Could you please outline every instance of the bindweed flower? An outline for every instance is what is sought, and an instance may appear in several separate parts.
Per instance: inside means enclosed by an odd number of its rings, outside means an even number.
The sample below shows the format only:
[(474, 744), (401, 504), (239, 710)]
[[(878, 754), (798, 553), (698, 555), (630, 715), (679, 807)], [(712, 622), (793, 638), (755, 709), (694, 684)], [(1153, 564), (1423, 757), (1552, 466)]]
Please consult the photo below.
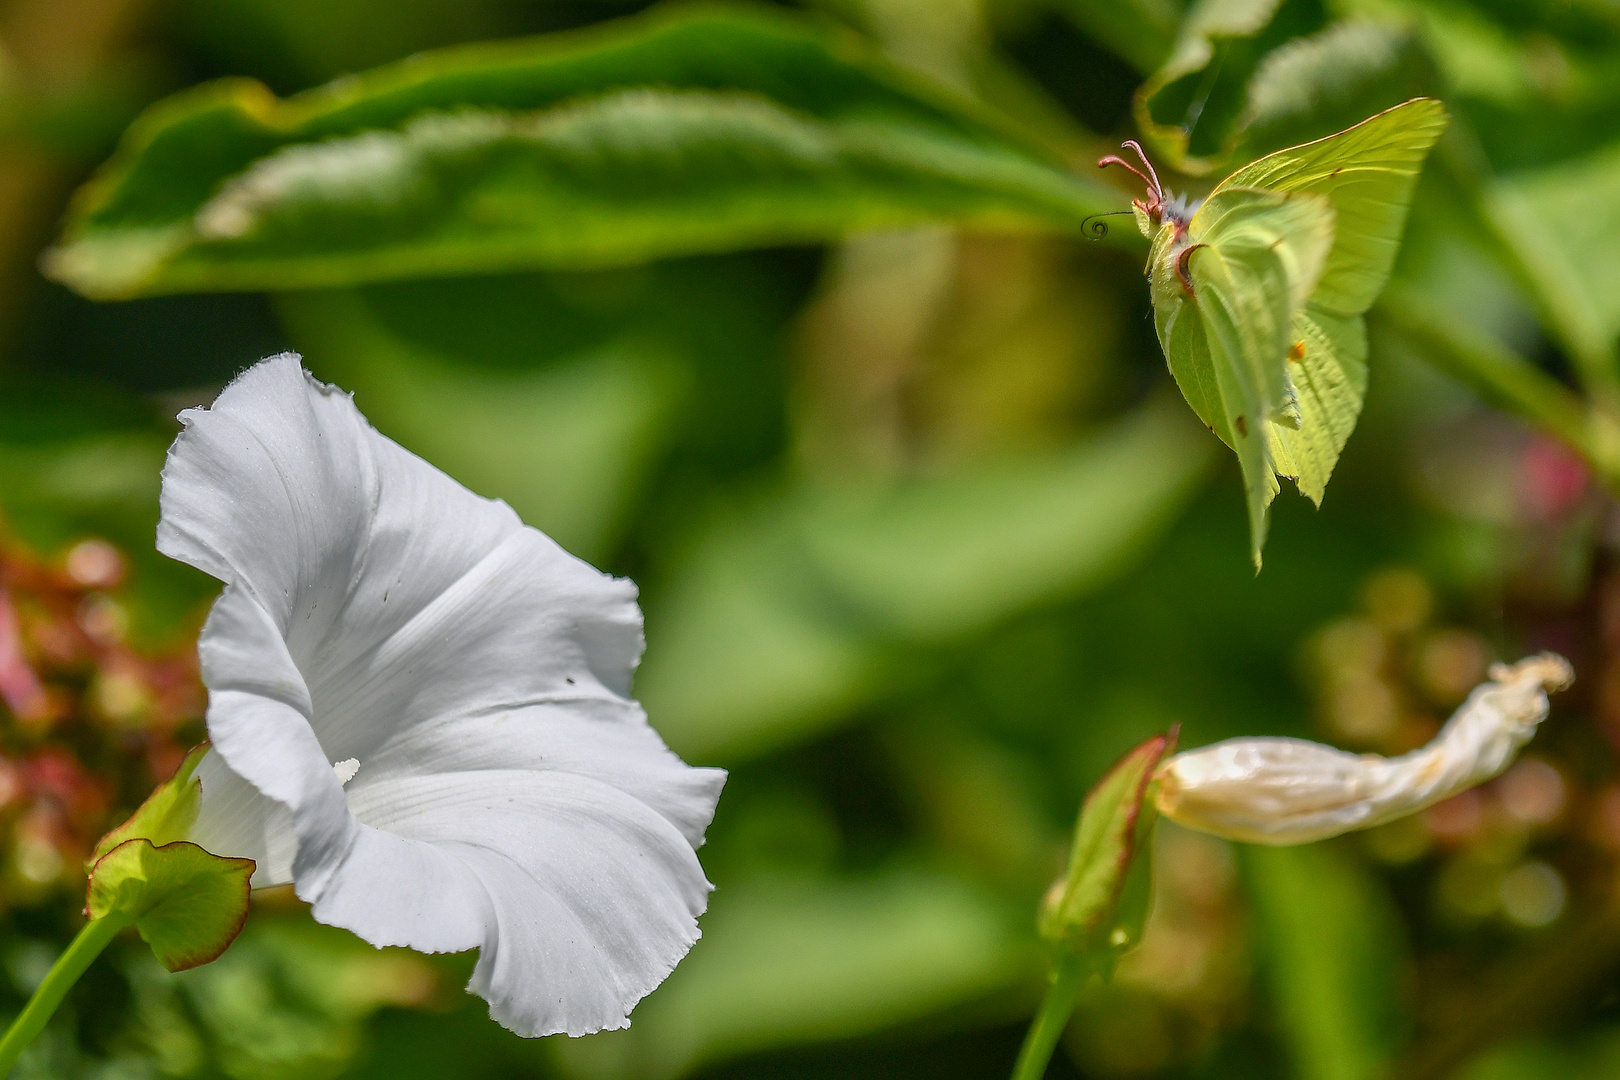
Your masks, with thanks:
[(371, 428), (347, 395), (308, 376), (294, 354), (259, 363), (234, 381), (208, 410), (187, 410), (164, 471), (158, 548), (226, 583), (198, 642), (212, 748), (198, 767), (202, 799), (191, 839), (214, 854), (255, 859), (254, 887), (291, 882), (319, 921), (349, 929), (375, 945), (402, 945), (429, 952), (481, 950), (469, 988), (488, 1000), (492, 1017), (523, 1036), (627, 1027), (629, 1009), (664, 979), (694, 943), (710, 887), (696, 857), (726, 774), (687, 766), (665, 747), (629, 691), (643, 645), (634, 584), (598, 572), (522, 522), (506, 504), (478, 497)]
[(1429, 806), (1502, 773), (1549, 712), (1547, 691), (1565, 688), (1574, 678), (1569, 663), (1550, 652), (1507, 666), (1498, 664), (1426, 747), (1395, 758), (1353, 754), (1308, 741), (1289, 738), (1236, 738), (1176, 755), (1158, 769), (1156, 802), (1161, 813), (1183, 825), (1239, 841), (1276, 845), (1301, 844), (1388, 822)]

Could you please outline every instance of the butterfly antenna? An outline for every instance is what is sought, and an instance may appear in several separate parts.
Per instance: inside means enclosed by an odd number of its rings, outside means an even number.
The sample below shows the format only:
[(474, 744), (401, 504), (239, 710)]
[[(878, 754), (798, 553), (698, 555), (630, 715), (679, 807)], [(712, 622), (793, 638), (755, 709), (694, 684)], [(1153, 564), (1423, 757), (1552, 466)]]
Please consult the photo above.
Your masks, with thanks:
[(1157, 188), (1156, 179), (1151, 179), (1129, 162), (1117, 155), (1108, 155), (1098, 159), (1098, 168), (1105, 168), (1111, 165), (1117, 165), (1125, 168), (1142, 180), (1144, 184), (1148, 186), (1150, 194), (1155, 192)]
[(1137, 155), (1151, 180), (1149, 182), (1154, 193), (1162, 200), (1163, 196), (1163, 190), (1155, 171), (1139, 143), (1134, 140), (1127, 140), (1122, 144), (1122, 148), (1129, 148)]

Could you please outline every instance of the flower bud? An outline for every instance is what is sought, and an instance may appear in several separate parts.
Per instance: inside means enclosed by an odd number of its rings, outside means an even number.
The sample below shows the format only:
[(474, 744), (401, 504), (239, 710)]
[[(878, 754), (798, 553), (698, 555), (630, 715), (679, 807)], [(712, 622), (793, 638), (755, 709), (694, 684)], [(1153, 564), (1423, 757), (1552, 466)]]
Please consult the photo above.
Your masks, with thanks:
[(1167, 734), (1151, 738), (1129, 752), (1105, 774), (1084, 800), (1065, 874), (1049, 890), (1037, 919), (1040, 936), (1086, 962), (1106, 967), (1117, 954), (1135, 944), (1141, 933), (1150, 897), (1148, 860), (1137, 857), (1145, 853), (1155, 820), (1153, 806), (1146, 801), (1155, 768), (1174, 747), (1175, 729)]
[(1510, 666), (1498, 664), (1426, 747), (1395, 758), (1354, 754), (1305, 740), (1278, 737), (1236, 738), (1176, 755), (1158, 769), (1156, 803), (1161, 813), (1182, 825), (1239, 841), (1275, 845), (1301, 844), (1380, 824), (1408, 815), (1501, 774), (1532, 736), (1550, 708), (1546, 691), (1564, 689), (1574, 680), (1570, 664), (1557, 654), (1545, 653)]

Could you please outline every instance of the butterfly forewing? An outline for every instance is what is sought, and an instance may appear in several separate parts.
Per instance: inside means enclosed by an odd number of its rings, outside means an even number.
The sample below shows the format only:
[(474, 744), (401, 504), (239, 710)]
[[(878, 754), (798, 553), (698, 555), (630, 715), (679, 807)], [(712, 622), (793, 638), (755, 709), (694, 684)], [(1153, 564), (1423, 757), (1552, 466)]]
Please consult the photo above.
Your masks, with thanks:
[(1217, 188), (1250, 187), (1289, 192), (1312, 192), (1327, 196), (1336, 211), (1336, 243), (1312, 299), (1319, 308), (1349, 316), (1365, 312), (1383, 288), (1393, 265), (1416, 180), (1427, 153), (1443, 131), (1448, 119), (1444, 106), (1435, 99), (1415, 99), (1384, 112), (1333, 136), (1271, 154), (1237, 171)]

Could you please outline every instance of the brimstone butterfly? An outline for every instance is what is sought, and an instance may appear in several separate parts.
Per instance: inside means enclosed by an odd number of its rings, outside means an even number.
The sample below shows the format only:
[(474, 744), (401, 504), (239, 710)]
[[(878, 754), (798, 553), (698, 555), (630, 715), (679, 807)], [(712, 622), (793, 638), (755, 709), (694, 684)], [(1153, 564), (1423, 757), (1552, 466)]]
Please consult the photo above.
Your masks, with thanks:
[(1123, 165), (1147, 183), (1147, 196), (1132, 202), (1137, 225), (1152, 242), (1147, 268), (1157, 332), (1172, 374), (1196, 414), (1238, 454), (1245, 482), (1253, 555), (1257, 570), (1278, 475), (1291, 479), (1317, 504), (1359, 413), (1365, 392), (1367, 345), (1363, 317), (1389, 277), (1421, 164), (1448, 122), (1443, 104), (1423, 97), (1390, 109), (1338, 134), (1263, 157), (1226, 178), (1199, 204), (1166, 195), (1139, 145), (1129, 141), (1145, 172), (1113, 154), (1101, 159), (1098, 166)]

